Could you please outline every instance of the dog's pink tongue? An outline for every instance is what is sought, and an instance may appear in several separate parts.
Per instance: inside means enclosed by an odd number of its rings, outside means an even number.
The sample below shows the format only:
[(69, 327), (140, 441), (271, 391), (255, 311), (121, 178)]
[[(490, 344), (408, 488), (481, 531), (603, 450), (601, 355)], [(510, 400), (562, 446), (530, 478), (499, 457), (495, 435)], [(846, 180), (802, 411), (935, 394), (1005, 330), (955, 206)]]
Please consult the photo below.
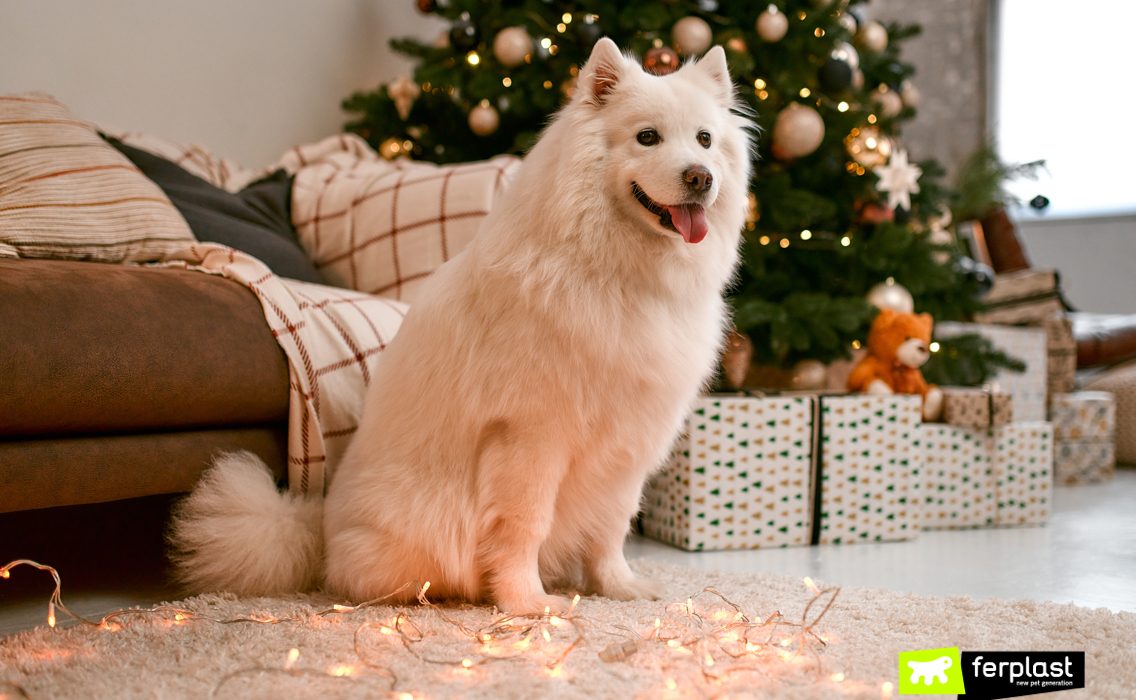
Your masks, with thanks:
[(696, 204), (683, 204), (685, 205), (667, 206), (673, 225), (682, 236), (686, 242), (695, 244), (704, 239), (708, 232), (708, 225), (703, 207)]

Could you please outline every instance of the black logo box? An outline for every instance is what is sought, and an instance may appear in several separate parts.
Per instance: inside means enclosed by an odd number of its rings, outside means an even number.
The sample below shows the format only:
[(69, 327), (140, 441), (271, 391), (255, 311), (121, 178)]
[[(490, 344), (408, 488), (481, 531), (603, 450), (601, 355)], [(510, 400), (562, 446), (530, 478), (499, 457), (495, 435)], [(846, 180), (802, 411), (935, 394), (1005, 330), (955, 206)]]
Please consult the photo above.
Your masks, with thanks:
[(966, 694), (957, 696), (969, 700), (990, 700), (1081, 688), (1085, 688), (1085, 651), (961, 651), (961, 664)]

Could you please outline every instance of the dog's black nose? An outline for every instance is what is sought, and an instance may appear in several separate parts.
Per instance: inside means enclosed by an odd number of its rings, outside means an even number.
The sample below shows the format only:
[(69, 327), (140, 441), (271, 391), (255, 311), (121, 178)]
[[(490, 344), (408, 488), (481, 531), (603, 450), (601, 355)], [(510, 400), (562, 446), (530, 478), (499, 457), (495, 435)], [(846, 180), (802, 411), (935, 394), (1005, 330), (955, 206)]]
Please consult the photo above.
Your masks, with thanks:
[(700, 166), (692, 166), (684, 171), (683, 178), (687, 186), (691, 191), (698, 192), (705, 192), (711, 188), (713, 181), (713, 177), (706, 167)]

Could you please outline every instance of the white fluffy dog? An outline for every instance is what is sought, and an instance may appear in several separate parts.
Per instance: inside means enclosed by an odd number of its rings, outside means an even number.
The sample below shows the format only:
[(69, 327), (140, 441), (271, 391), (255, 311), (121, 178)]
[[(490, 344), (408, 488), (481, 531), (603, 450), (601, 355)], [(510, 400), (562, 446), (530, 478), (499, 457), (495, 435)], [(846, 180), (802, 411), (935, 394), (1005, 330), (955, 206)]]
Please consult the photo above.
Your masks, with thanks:
[(266, 469), (249, 455), (221, 458), (181, 509), (173, 534), (185, 580), (193, 587), (259, 595), (323, 585), (331, 592), (359, 601), (404, 591), (395, 598), (413, 599), (415, 582), (431, 581), (430, 596), (492, 602), (514, 613), (564, 609), (567, 599), (546, 593), (546, 585), (574, 586), (618, 600), (658, 596), (657, 584), (634, 576), (623, 555), (623, 544), (647, 477), (664, 460), (689, 406), (715, 368), (727, 315), (721, 293), (734, 272), (750, 171), (749, 121), (738, 114), (722, 48), (664, 78), (650, 75), (603, 38), (581, 71), (575, 97), (553, 120), (469, 248), (434, 273), (426, 299), (413, 308), (380, 360), (357, 434), (321, 503), (277, 494)]

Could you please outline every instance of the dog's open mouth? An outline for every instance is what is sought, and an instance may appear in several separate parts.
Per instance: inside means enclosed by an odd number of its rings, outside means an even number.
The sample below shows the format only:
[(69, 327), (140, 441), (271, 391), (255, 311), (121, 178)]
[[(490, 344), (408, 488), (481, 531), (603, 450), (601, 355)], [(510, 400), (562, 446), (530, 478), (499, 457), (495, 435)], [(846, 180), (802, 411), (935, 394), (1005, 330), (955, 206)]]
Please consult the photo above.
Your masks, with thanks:
[(681, 235), (687, 243), (697, 243), (704, 239), (708, 232), (708, 225), (705, 215), (704, 207), (700, 204), (692, 203), (673, 205), (664, 205), (652, 200), (637, 183), (632, 182), (631, 189), (633, 195), (643, 207), (659, 218), (660, 225)]

